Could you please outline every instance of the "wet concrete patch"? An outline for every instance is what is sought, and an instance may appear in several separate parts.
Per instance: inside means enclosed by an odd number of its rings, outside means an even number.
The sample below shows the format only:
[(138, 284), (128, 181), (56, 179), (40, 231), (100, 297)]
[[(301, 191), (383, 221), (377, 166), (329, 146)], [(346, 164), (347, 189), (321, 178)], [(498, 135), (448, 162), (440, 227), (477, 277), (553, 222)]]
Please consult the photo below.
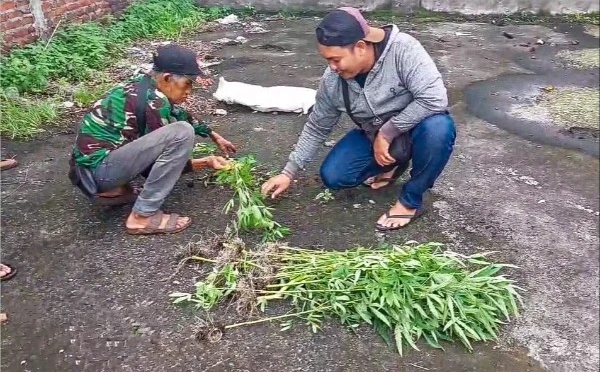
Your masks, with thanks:
[[(599, 145), (595, 136), (572, 135), (569, 130), (577, 132), (576, 128), (582, 126), (569, 119), (569, 112), (576, 111), (581, 111), (577, 117), (584, 115), (582, 120), (588, 120), (598, 106), (597, 102), (592, 106), (598, 87), (598, 74), (570, 73), (565, 72), (561, 74), (549, 75), (518, 75), (504, 76), (498, 79), (475, 83), (468, 87), (465, 91), (465, 99), (470, 111), (477, 116), (510, 132), (516, 134), (534, 142), (573, 149), (598, 157), (600, 153)], [(547, 86), (556, 87), (557, 91), (572, 92), (575, 87), (587, 88), (579, 92), (595, 92), (587, 95), (585, 103), (578, 100), (571, 101), (574, 106), (562, 105), (560, 109), (556, 103), (557, 95), (550, 100), (540, 105), (538, 101)], [(573, 95), (563, 95), (557, 100), (565, 100), (573, 99)], [(560, 124), (556, 126), (553, 121)], [(551, 102), (553, 107), (548, 107)]]

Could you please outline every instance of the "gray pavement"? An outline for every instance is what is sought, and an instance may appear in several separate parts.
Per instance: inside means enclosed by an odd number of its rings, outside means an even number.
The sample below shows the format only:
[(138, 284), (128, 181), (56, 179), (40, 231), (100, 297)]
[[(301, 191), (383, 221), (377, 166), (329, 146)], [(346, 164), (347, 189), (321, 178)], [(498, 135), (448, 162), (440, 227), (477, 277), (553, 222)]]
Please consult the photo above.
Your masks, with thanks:
[[(599, 166), (593, 140), (577, 147), (511, 130), (510, 101), (503, 106), (473, 97), (498, 94), (524, 95), (546, 84), (587, 86), (598, 79), (598, 70), (572, 70), (554, 62), (557, 50), (598, 47), (598, 41), (577, 27), (512, 26), (501, 28), (491, 24), (442, 24), (400, 25), (416, 35), (433, 55), (446, 79), (458, 128), (457, 146), (450, 164), (426, 200), (430, 212), (416, 224), (384, 238), (391, 241), (440, 241), (458, 252), (497, 251), (495, 258), (522, 267), (512, 273), (527, 290), (522, 317), (506, 326), (499, 344), (476, 344), (473, 354), (451, 344), (444, 353), (425, 347), (400, 358), (367, 328), (354, 335), (332, 322), (318, 335), (301, 326), (280, 334), (277, 325), (258, 325), (229, 331), (219, 343), (198, 343), (193, 339), (194, 311), (173, 308), (167, 296), (172, 291), (191, 290), (198, 273), (188, 267), (171, 279), (180, 247), (204, 234), (222, 232), (229, 219), (220, 212), (229, 195), (226, 190), (179, 182), (164, 208), (194, 218), (194, 226), (182, 234), (165, 237), (129, 237), (122, 230), (127, 208), (107, 209), (92, 206), (71, 187), (66, 176), (68, 154), (73, 135), (57, 135), (28, 143), (2, 142), (3, 154), (17, 155), (21, 167), (2, 173), (2, 256), (20, 269), (18, 276), (2, 285), (2, 309), (10, 319), (2, 328), (2, 371), (37, 371), (195, 371), (345, 371), (520, 371), (585, 372), (598, 370), (598, 278), (598, 220)], [(276, 202), (275, 218), (292, 228), (291, 245), (342, 249), (358, 244), (374, 244), (382, 238), (374, 233), (373, 223), (394, 200), (395, 190), (376, 192), (362, 188), (338, 193), (333, 201), (321, 206), (314, 198), (321, 190), (317, 162), (306, 171), (283, 200)], [(200, 35), (205, 40), (244, 35), (249, 43), (225, 47), (217, 53), (226, 60), (214, 70), (229, 80), (266, 85), (297, 85), (315, 88), (324, 67), (313, 40), (314, 19), (269, 22), (267, 34), (246, 34), (238, 30), (224, 30)], [(219, 131), (239, 144), (243, 154), (256, 154), (259, 161), (275, 168), (282, 167), (306, 119), (294, 114), (259, 114), (244, 108), (223, 106), (230, 114), (213, 120)], [(520, 121), (520, 125), (555, 134), (555, 128), (546, 122)], [(537, 47), (535, 60), (528, 49), (517, 44), (544, 37), (547, 44)], [(488, 110), (502, 109), (504, 116), (485, 117), (486, 109), (473, 104), (488, 104)], [(352, 125), (346, 119), (331, 139), (339, 138)], [(286, 53), (260, 46), (275, 45), (294, 52)], [(232, 315), (216, 314), (220, 321), (228, 321)], [(515, 40), (502, 36), (502, 30), (516, 35)]]

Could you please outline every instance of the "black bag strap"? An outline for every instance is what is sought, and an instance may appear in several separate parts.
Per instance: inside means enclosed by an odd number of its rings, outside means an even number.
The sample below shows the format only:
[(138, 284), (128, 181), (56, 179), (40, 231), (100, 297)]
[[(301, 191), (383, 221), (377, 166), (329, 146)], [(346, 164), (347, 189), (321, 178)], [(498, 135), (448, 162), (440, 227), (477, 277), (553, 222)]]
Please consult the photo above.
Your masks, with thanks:
[(349, 88), (348, 84), (346, 80), (340, 77), (342, 86), (342, 92), (344, 103), (346, 110), (346, 111), (350, 118), (354, 123), (360, 127), (362, 127), (360, 123), (356, 120), (351, 111), (349, 97)]
[(147, 103), (147, 91), (150, 86), (150, 76), (145, 75), (139, 83), (138, 90), (135, 115), (138, 128), (138, 132), (140, 137), (144, 135), (146, 131), (146, 114), (145, 110)]

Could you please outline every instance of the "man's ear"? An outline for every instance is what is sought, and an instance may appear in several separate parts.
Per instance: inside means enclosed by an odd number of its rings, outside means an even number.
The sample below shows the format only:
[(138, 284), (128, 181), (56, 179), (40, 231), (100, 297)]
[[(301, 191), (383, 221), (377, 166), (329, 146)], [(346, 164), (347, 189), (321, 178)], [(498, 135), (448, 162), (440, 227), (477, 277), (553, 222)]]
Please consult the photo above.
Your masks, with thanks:
[(367, 48), (367, 44), (364, 40), (360, 40), (354, 44), (354, 52), (358, 54), (359, 56), (363, 56), (366, 52)]
[(169, 73), (163, 73), (162, 75), (165, 82), (171, 82), (173, 78), (173, 75)]

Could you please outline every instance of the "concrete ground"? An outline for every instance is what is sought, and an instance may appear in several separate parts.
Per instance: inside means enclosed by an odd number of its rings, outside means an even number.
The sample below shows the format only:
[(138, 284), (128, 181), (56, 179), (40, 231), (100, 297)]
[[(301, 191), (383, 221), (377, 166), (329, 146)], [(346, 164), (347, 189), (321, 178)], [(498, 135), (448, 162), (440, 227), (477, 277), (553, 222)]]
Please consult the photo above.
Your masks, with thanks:
[[(473, 354), (450, 344), (443, 353), (424, 346), (401, 359), (368, 328), (354, 335), (332, 322), (316, 335), (300, 325), (282, 334), (275, 323), (244, 327), (227, 332), (219, 343), (200, 343), (192, 339), (196, 313), (172, 307), (167, 296), (174, 291), (190, 291), (198, 273), (188, 266), (171, 279), (181, 246), (203, 234), (222, 232), (230, 218), (220, 212), (230, 193), (219, 188), (179, 183), (164, 208), (193, 217), (195, 225), (182, 234), (164, 237), (128, 237), (122, 229), (127, 207), (107, 210), (91, 205), (71, 187), (65, 173), (73, 134), (56, 135), (28, 143), (3, 142), (3, 156), (16, 155), (21, 167), (2, 173), (2, 258), (19, 268), (18, 276), (2, 285), (2, 310), (10, 319), (2, 327), (2, 371), (38, 371), (195, 371), (358, 371), (551, 371), (555, 372), (598, 371), (598, 311), (598, 209), (599, 179), (597, 145), (593, 138), (578, 139), (540, 119), (511, 116), (512, 104), (530, 104), (534, 110), (539, 87), (598, 86), (598, 70), (576, 70), (554, 60), (558, 51), (598, 47), (598, 40), (576, 26), (505, 26), (441, 23), (415, 26), (399, 25), (419, 38), (434, 57), (447, 82), (458, 133), (457, 145), (451, 162), (427, 198), (429, 213), (416, 224), (384, 238), (390, 241), (439, 241), (461, 253), (496, 250), (495, 260), (516, 264), (522, 268), (511, 272), (527, 290), (522, 317), (506, 326), (499, 344), (476, 343)], [(335, 199), (323, 205), (313, 199), (321, 190), (317, 161), (298, 181), (286, 197), (276, 202), (275, 219), (292, 228), (291, 245), (342, 249), (358, 244), (374, 244), (382, 238), (374, 233), (373, 224), (394, 200), (395, 190), (375, 192), (364, 188), (337, 193)], [(282, 84), (315, 87), (325, 64), (316, 51), (313, 37), (314, 19), (266, 22), (269, 34), (248, 34), (233, 28), (200, 35), (205, 41), (242, 35), (250, 42), (218, 50), (224, 61), (213, 70), (227, 79), (266, 85)], [(223, 106), (230, 114), (212, 120), (220, 132), (239, 144), (242, 154), (255, 154), (261, 162), (276, 168), (282, 167), (306, 119), (294, 114), (258, 114), (244, 108)], [(333, 137), (338, 138), (352, 126), (347, 119)], [(214, 314), (223, 322), (231, 315)], [(545, 45), (535, 45), (537, 38), (544, 38)], [(506, 30), (514, 39), (501, 35)]]

